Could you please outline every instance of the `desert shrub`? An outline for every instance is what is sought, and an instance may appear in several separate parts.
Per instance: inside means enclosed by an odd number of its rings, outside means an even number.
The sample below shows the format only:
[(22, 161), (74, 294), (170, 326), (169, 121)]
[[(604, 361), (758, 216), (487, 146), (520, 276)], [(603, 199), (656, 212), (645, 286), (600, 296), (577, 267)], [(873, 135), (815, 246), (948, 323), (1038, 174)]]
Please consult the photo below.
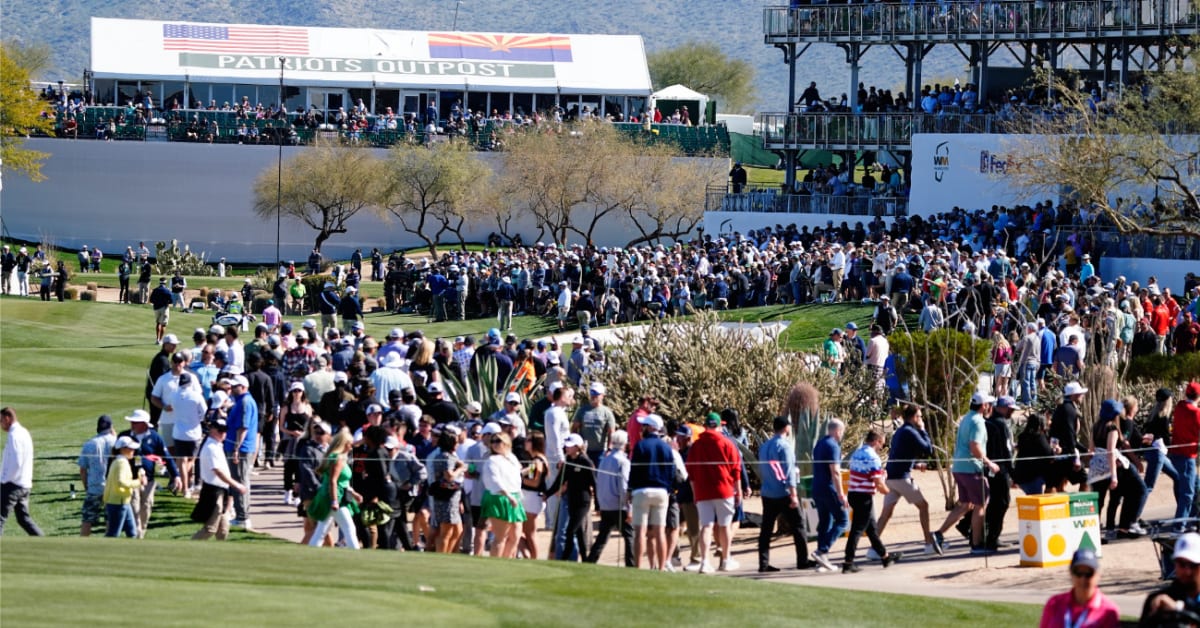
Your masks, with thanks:
[(80, 300), (92, 302), (97, 301), (97, 291), (93, 289), (88, 289), (83, 291), (79, 294)]
[(903, 377), (909, 384), (911, 402), (921, 406), (927, 429), (934, 444), (937, 470), (948, 509), (955, 502), (955, 488), (949, 462), (953, 453), (957, 421), (969, 408), (970, 398), (978, 386), (980, 374), (990, 362), (991, 343), (951, 329), (940, 329), (930, 333), (908, 333), (894, 334), (889, 338), (892, 350), (898, 356)]
[(172, 275), (177, 269), (182, 275), (197, 276), (210, 276), (215, 275), (215, 270), (207, 264), (206, 253), (195, 254), (190, 249), (190, 245), (185, 244), (180, 250), (178, 240), (173, 239), (169, 244), (161, 241), (155, 244), (155, 273), (162, 275)]
[(1161, 382), (1165, 384), (1180, 384), (1200, 377), (1200, 351), (1184, 354), (1177, 354), (1172, 356), (1157, 354), (1140, 356), (1130, 362), (1124, 374), (1124, 380), (1131, 382), (1146, 380)]
[(301, 282), (304, 286), (306, 290), (305, 305), (305, 311), (317, 311), (317, 298), (323, 290), (324, 284), (331, 279), (327, 276), (319, 275), (310, 275), (302, 278)]
[(640, 334), (630, 333), (606, 351), (606, 367), (592, 374), (594, 378), (605, 383), (609, 390), (607, 402), (618, 416), (627, 416), (634, 411), (641, 396), (651, 394), (659, 399), (659, 413), (667, 419), (700, 421), (707, 412), (733, 408), (739, 412), (741, 422), (752, 442), (758, 442), (770, 436), (772, 419), (782, 411), (787, 393), (797, 382), (809, 379), (812, 374), (802, 356), (782, 350), (775, 338), (758, 339), (746, 332), (734, 329), (722, 329), (716, 316), (705, 312), (686, 322), (661, 321), (648, 324)]
[(86, 290), (94, 292), (98, 290), (98, 284), (95, 282), (86, 282)]
[(250, 305), (252, 314), (260, 314), (267, 308), (267, 301), (273, 299), (272, 293), (265, 291), (255, 290), (252, 295), (252, 301)]
[(206, 301), (209, 293), (209, 288), (205, 287), (201, 287), (198, 291), (198, 295), (201, 299), (205, 299)]
[(64, 292), (65, 298), (69, 300), (78, 300), (81, 292), (80, 288), (73, 286), (68, 286)]

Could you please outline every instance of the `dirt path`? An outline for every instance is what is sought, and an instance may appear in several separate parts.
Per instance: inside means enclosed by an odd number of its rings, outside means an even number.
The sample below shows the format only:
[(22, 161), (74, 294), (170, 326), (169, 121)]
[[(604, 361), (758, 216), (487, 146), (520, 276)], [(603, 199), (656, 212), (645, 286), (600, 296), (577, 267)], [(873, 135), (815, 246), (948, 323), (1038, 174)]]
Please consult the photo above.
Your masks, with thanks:
[[(729, 575), (792, 584), (973, 600), (1043, 604), (1050, 595), (1067, 590), (1070, 585), (1066, 567), (1044, 569), (1020, 567), (1017, 548), (1013, 545), (988, 558), (970, 556), (966, 543), (952, 531), (946, 537), (955, 537), (945, 557), (923, 557), (921, 535), (916, 509), (902, 502), (882, 538), (891, 551), (904, 551), (907, 557), (886, 571), (876, 563), (863, 563), (863, 572), (854, 575), (828, 574), (795, 570), (791, 542), (777, 536), (772, 544), (772, 564), (784, 569), (776, 574), (757, 574), (757, 529), (736, 529), (733, 553), (741, 568)], [(1113, 542), (1102, 546), (1102, 590), (1120, 606), (1124, 615), (1137, 616), (1147, 593), (1158, 585), (1159, 573), (1149, 539)], [(251, 513), (256, 530), (296, 543), (302, 536), (301, 522), (293, 507), (284, 506), (280, 469), (262, 469), (254, 478)], [(1151, 495), (1144, 519), (1169, 517), (1174, 508), (1169, 484), (1164, 483)], [(937, 478), (933, 473), (922, 473), (917, 479), (930, 502), (941, 502)], [(601, 564), (620, 566), (621, 540), (614, 535), (602, 557)], [(1015, 542), (1017, 525), (1015, 498), (1021, 491), (1014, 490), (1014, 504), (1007, 515), (1002, 541)], [(758, 497), (746, 501), (747, 512), (761, 512)], [(932, 507), (932, 523), (936, 527), (945, 516), (941, 509)], [(838, 542), (831, 557), (836, 564), (841, 561), (844, 542)], [(686, 535), (681, 536), (681, 559), (688, 560)], [(539, 546), (548, 547), (550, 534), (539, 532)], [(865, 539), (859, 550), (865, 552)], [(816, 544), (809, 542), (810, 552)]]

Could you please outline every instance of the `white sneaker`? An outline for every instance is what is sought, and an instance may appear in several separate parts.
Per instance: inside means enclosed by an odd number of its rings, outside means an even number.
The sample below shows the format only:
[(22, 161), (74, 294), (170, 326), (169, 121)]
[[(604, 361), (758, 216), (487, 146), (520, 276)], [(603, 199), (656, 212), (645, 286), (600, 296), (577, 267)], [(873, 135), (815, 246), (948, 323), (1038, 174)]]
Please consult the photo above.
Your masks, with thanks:
[(872, 548), (868, 548), (866, 555), (867, 560), (877, 561), (882, 559), (881, 558), (876, 551)]
[(1128, 532), (1140, 535), (1147, 535), (1148, 531), (1136, 522), (1129, 526)]
[(668, 561), (666, 565), (664, 566), (663, 570), (664, 572), (673, 573), (677, 572), (676, 567), (672, 563)]
[(701, 567), (704, 563), (696, 561), (698, 562), (692, 562), (686, 566), (683, 567), (683, 571), (688, 572), (697, 572)]
[(251, 520), (248, 518), (240, 523), (244, 531), (249, 532), (253, 532), (254, 530)]
[(293, 502), (293, 492), (290, 490), (286, 492), (284, 499), (284, 505), (290, 506), (294, 505)]
[(829, 573), (835, 571), (830, 567), (828, 567), (819, 563), (815, 566), (815, 571), (818, 573)]
[(927, 556), (934, 555), (938, 554), (935, 549), (934, 545), (930, 543), (926, 543), (924, 547), (923, 555)]
[(734, 571), (740, 569), (740, 563), (734, 558), (731, 557), (721, 562), (721, 566), (719, 567), (719, 571)]
[(698, 571), (702, 574), (710, 574), (715, 571), (710, 562), (706, 561), (701, 563)]
[(819, 566), (824, 567), (826, 570), (833, 571), (834, 569), (833, 565), (830, 562), (826, 554), (820, 553), (813, 553), (811, 556), (812, 559), (817, 562)]

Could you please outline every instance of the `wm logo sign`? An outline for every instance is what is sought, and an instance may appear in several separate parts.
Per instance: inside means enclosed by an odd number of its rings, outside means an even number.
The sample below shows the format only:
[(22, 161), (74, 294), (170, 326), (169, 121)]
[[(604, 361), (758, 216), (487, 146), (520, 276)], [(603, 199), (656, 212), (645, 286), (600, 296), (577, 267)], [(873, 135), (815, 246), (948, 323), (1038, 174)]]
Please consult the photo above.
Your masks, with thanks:
[(934, 167), (948, 167), (950, 162), (949, 155), (935, 155), (934, 160)]
[(950, 164), (950, 151), (948, 142), (940, 142), (935, 148), (933, 158), (933, 178), (938, 183), (942, 182), (949, 170)]
[(1087, 528), (1093, 526), (1098, 526), (1098, 519), (1077, 519), (1072, 522), (1075, 529), (1082, 529)]

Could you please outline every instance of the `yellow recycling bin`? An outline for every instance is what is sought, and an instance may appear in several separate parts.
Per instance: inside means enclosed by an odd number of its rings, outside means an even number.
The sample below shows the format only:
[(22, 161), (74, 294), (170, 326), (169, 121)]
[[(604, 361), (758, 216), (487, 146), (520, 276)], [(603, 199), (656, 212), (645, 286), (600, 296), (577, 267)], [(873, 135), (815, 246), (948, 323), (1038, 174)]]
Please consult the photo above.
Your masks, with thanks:
[(1095, 505), (1097, 496), (1093, 493), (1067, 494), (1055, 494), (1018, 497), (1018, 536), (1020, 543), (1020, 565), (1032, 567), (1055, 567), (1069, 564), (1073, 553), (1078, 549), (1091, 549), (1099, 555), (1101, 550), (1099, 540), (1099, 523)]

